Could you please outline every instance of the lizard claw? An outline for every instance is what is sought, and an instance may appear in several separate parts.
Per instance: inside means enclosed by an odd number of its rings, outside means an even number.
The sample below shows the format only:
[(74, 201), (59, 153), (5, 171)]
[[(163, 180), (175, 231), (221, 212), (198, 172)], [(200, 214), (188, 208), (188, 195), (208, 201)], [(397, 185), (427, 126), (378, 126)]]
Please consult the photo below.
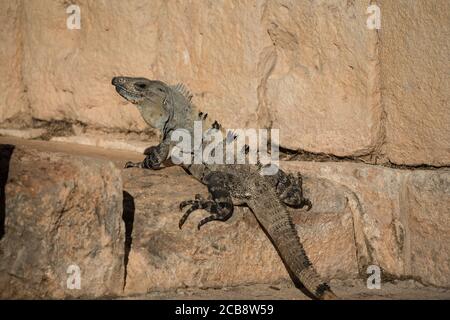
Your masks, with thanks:
[(179, 206), (180, 211), (182, 211), (184, 208), (185, 207), (189, 205), (193, 205), (199, 202), (200, 201), (204, 200), (200, 194), (196, 194), (195, 196), (195, 200), (190, 200), (182, 201)]
[[(207, 209), (211, 206), (212, 202), (211, 200), (207, 200), (203, 198), (200, 194), (196, 194), (195, 196), (195, 200), (190, 200), (182, 201), (179, 206), (180, 210), (182, 211), (186, 206), (190, 206), (190, 207), (184, 214), (181, 218), (179, 222), (179, 228), (181, 229), (183, 225), (191, 213), (196, 210), (201, 209)], [(204, 222), (204, 218), (199, 224), (198, 229), (199, 229), (201, 225), (207, 222), (208, 221)]]
[(124, 169), (128, 168), (141, 167), (141, 163), (136, 163), (129, 161), (125, 164)]
[(182, 201), (179, 206), (180, 211), (182, 211), (184, 208), (185, 207), (189, 205), (192, 205), (196, 202), (193, 200), (185, 200), (187, 201)]
[(200, 228), (205, 224), (212, 221), (217, 220), (222, 220), (219, 215), (215, 214), (211, 214), (211, 215), (203, 219), (199, 222), (197, 226), (197, 230), (200, 231)]
[(308, 211), (312, 208), (312, 204), (310, 200), (305, 198), (304, 200), (303, 198), (303, 204), (301, 205), (305, 206), (306, 204), (307, 208), (306, 211)]
[(179, 229), (182, 229), (182, 227), (192, 212), (200, 208), (198, 201), (192, 200), (187, 200), (189, 201), (184, 201), (180, 204), (180, 208), (183, 208), (188, 205), (192, 205), (191, 206), (183, 215), (180, 219), (179, 222)]

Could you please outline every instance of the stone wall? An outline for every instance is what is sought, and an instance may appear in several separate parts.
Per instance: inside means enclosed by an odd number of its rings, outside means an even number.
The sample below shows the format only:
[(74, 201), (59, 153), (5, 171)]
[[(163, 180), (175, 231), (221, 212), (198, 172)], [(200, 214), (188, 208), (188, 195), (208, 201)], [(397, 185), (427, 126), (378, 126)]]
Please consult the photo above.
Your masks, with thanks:
[[(83, 127), (112, 131), (143, 131), (145, 127), (136, 110), (115, 94), (109, 80), (116, 75), (144, 76), (173, 83), (184, 82), (192, 89), (197, 106), (222, 122), (225, 127), (272, 127), (281, 129), (281, 146), (290, 149), (363, 159), (372, 163), (445, 166), (450, 165), (450, 115), (449, 111), (450, 81), (447, 71), (450, 40), (450, 3), (445, 0), (379, 1), (382, 22), (380, 30), (371, 30), (366, 26), (368, 6), (375, 1), (366, 0), (216, 1), (162, 1), (157, 0), (103, 1), (81, 0), (73, 2), (63, 0), (3, 1), (0, 61), (2, 74), (0, 104), (0, 126), (4, 128), (29, 127), (58, 120)], [(66, 9), (72, 2), (81, 7), (81, 30), (71, 30), (66, 27)]]
[(381, 3), (383, 10), (383, 26), (380, 33), (381, 37), (380, 54), (381, 74), (382, 103), (386, 116), (386, 140), (385, 151), (390, 161), (400, 164), (418, 165), (416, 164), (450, 165), (450, 75), (448, 68), (450, 61), (450, 1), (410, 1), (406, 0), (396, 1), (385, 0)]
[[(15, 135), (138, 151), (155, 143), (155, 137), (142, 121), (135, 107), (118, 97), (110, 83), (114, 75), (142, 76), (171, 83), (184, 82), (193, 92), (195, 105), (228, 128), (280, 128), (280, 144), (291, 159), (282, 163), (288, 171), (304, 173), (305, 192), (315, 203), (311, 214), (294, 213), (294, 222), (309, 254), (323, 277), (345, 279), (364, 276), (368, 264), (380, 265), (386, 279), (409, 277), (428, 285), (450, 287), (449, 231), (450, 227), (450, 72), (450, 0), (272, 0), (261, 1), (69, 0), (2, 1), (0, 40), (0, 135)], [(177, 230), (178, 203), (205, 189), (175, 167), (162, 172), (119, 171), (111, 163), (17, 149), (13, 157), (10, 174), (1, 200), (6, 200), (1, 226), (11, 232), (0, 231), (0, 252), (5, 258), (0, 267), (0, 285), (8, 288), (3, 297), (67, 297), (58, 281), (71, 259), (79, 259), (92, 269), (92, 284), (78, 296), (101, 296), (171, 289), (186, 286), (206, 287), (288, 279), (285, 268), (250, 214), (240, 214), (224, 225), (213, 225), (200, 236)], [(81, 30), (68, 30), (66, 8), (73, 2), (81, 7)], [(367, 28), (367, 8), (375, 2), (381, 9), (381, 30)], [(39, 240), (35, 248), (26, 245), (20, 231)], [(119, 220), (132, 203), (133, 222)], [(57, 201), (30, 196), (50, 190)], [(107, 273), (96, 265), (101, 261), (110, 263), (114, 272)], [(85, 238), (67, 238), (69, 226)], [(64, 246), (79, 241), (81, 249), (71, 251)], [(35, 272), (26, 269), (27, 257), (31, 257)], [(92, 193), (97, 201), (87, 205), (84, 199)], [(43, 169), (35, 174), (31, 168), (37, 164)], [(22, 220), (31, 217), (32, 225), (28, 227)], [(33, 255), (33, 249), (43, 253), (42, 258)], [(96, 285), (106, 273), (105, 285)], [(70, 253), (59, 256), (59, 247)], [(34, 279), (29, 285), (22, 279)], [(15, 253), (24, 247), (22, 256)], [(104, 166), (113, 168), (108, 174)], [(100, 239), (91, 237), (100, 232)]]

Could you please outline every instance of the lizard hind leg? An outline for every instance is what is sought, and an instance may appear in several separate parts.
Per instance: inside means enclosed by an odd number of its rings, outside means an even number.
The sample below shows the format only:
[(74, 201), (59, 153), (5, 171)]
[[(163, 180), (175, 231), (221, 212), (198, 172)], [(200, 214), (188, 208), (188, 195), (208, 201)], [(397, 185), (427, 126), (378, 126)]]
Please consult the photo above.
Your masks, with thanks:
[(227, 177), (218, 172), (215, 172), (210, 174), (204, 179), (210, 193), (212, 199), (205, 199), (197, 194), (194, 200), (188, 200), (180, 203), (180, 210), (183, 210), (187, 206), (191, 206), (183, 215), (179, 222), (179, 228), (181, 229), (186, 220), (192, 212), (199, 209), (203, 209), (210, 213), (210, 215), (199, 222), (197, 227), (198, 231), (205, 224), (212, 221), (226, 221), (232, 216), (234, 209), (230, 193), (227, 189), (225, 181)]
[(277, 192), (279, 196), (283, 203), (291, 207), (296, 208), (302, 208), (306, 206), (308, 211), (313, 207), (310, 200), (303, 197), (302, 182), (302, 177), (299, 172), (296, 177), (292, 173), (287, 174), (279, 170), (279, 176), (277, 186)]

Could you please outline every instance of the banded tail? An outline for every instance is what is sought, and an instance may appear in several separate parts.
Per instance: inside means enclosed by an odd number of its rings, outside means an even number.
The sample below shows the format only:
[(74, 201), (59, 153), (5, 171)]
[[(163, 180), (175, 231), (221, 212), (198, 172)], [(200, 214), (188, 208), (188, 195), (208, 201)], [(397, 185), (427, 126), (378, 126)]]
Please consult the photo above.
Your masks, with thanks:
[(306, 254), (298, 236), (287, 209), (280, 202), (276, 196), (275, 192), (269, 188), (264, 188), (257, 193), (263, 196), (251, 200), (249, 205), (260, 223), (271, 237), (274, 244), (280, 253), (281, 257), (289, 268), (306, 288), (311, 293), (319, 299), (327, 300), (338, 299), (332, 291), (327, 283), (323, 281), (315, 270)]

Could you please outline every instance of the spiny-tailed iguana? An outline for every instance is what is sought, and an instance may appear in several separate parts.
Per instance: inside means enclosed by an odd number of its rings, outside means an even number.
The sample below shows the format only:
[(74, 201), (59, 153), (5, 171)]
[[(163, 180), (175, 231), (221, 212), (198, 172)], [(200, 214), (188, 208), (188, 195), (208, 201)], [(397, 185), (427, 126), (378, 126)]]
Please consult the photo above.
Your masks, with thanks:
[[(214, 220), (225, 221), (231, 217), (235, 205), (245, 204), (250, 208), (271, 239), (286, 264), (293, 273), (314, 296), (320, 299), (336, 299), (328, 284), (321, 280), (307, 256), (285, 205), (298, 208), (306, 206), (311, 209), (311, 202), (303, 197), (301, 175), (294, 176), (280, 170), (274, 175), (260, 175), (260, 165), (251, 165), (209, 164), (202, 163), (198, 164), (181, 164), (184, 170), (207, 186), (210, 196), (207, 200), (196, 194), (194, 200), (182, 201), (180, 209), (190, 206), (179, 222), (180, 229), (192, 211), (202, 208), (211, 214), (199, 222), (198, 229), (203, 225)], [(205, 114), (196, 109), (191, 100), (192, 96), (183, 85), (170, 86), (160, 81), (149, 80), (144, 78), (114, 77), (112, 83), (120, 95), (130, 102), (136, 105), (147, 124), (161, 131), (161, 142), (156, 146), (151, 146), (144, 151), (145, 159), (138, 163), (128, 162), (125, 167), (136, 167), (156, 170), (164, 167), (170, 159), (171, 148), (175, 147), (170, 135), (178, 129), (184, 129), (193, 134), (194, 121), (203, 120), (204, 127), (217, 129), (221, 126), (217, 122), (211, 123)]]

